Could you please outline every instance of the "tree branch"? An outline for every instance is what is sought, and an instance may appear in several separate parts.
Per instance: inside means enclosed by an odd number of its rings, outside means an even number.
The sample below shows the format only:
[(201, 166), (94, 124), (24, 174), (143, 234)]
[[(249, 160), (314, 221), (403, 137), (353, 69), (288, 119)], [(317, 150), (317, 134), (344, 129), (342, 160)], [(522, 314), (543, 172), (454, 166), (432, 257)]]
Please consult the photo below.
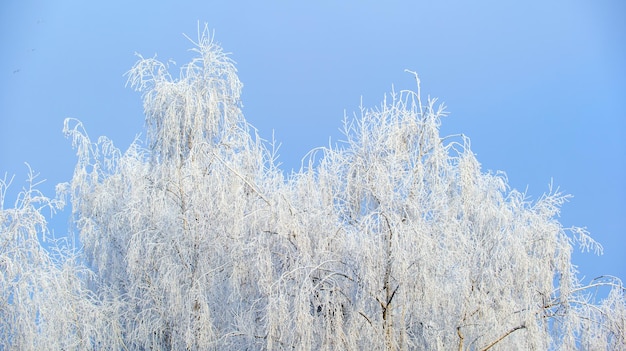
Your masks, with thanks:
[(522, 324), (511, 329), (505, 333), (496, 340), (487, 346), (481, 349), (481, 351), (487, 351), (505, 338), (514, 332), (520, 329), (524, 329), (527, 327), (523, 324)]

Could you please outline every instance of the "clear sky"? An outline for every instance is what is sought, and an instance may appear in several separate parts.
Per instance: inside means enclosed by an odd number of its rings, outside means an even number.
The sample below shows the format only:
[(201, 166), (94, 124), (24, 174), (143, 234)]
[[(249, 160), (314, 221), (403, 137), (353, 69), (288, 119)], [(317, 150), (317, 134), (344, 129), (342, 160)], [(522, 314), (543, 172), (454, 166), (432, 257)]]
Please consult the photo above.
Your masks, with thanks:
[[(563, 207), (561, 222), (566, 226), (585, 226), (604, 247), (604, 256), (574, 254), (574, 261), (588, 279), (606, 273), (626, 279), (626, 2), (620, 0), (582, 1), (433, 1), (175, 1), (23, 1), (11, 0), (0, 3), (0, 174), (16, 175), (6, 207), (12, 207), (15, 192), (25, 184), (27, 162), (48, 181), (40, 188), (51, 197), (56, 183), (70, 180), (75, 162), (74, 152), (61, 131), (66, 116), (81, 119), (93, 139), (105, 134), (124, 150), (144, 128), (141, 95), (126, 87), (124, 74), (136, 62), (135, 52), (165, 60), (172, 59), (180, 66), (189, 60), (191, 44), (182, 33), (196, 39), (198, 20), (213, 29), (217, 40), (237, 63), (243, 90), (244, 114), (264, 138), (282, 141), (281, 160), (285, 169), (299, 168), (301, 158), (311, 149), (338, 140), (342, 117), (357, 110), (362, 98), (364, 107), (375, 107), (391, 89), (415, 89), (414, 78), (403, 69), (418, 71), (422, 81), (422, 91), (446, 103), (450, 116), (443, 120), (441, 135), (463, 133), (471, 138), (472, 147), (485, 171), (505, 170), (512, 186), (537, 199), (552, 182), (575, 197)], [(51, 222), (57, 234), (64, 232), (67, 219), (60, 215)]]

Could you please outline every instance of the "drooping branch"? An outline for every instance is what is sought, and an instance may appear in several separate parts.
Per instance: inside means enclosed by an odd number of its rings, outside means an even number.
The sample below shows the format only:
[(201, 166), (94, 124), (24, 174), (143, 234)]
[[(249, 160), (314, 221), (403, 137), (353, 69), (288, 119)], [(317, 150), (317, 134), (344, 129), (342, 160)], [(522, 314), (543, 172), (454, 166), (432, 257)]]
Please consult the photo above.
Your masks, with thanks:
[(514, 332), (521, 329), (525, 329), (527, 327), (523, 324), (521, 324), (509, 330), (502, 335), (497, 339), (485, 347), (480, 350), (482, 351), (486, 351), (488, 350), (507, 337)]

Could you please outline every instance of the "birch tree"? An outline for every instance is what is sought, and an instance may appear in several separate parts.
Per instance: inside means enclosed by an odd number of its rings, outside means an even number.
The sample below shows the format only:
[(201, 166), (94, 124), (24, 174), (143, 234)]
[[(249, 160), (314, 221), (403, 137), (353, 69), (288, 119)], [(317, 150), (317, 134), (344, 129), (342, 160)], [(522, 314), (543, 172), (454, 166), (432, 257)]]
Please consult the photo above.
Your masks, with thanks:
[[(277, 166), (275, 145), (262, 140), (242, 116), (240, 94), (242, 86), (233, 63), (205, 28), (194, 44), (195, 58), (172, 77), (168, 64), (142, 56), (127, 74), (130, 86), (142, 93), (147, 128), (146, 141), (138, 139), (124, 152), (104, 136), (92, 142), (79, 120), (66, 119), (64, 131), (76, 148), (78, 160), (72, 181), (64, 186), (72, 207), (72, 228), (83, 246), (78, 259), (44, 264), (3, 252), (1, 264), (48, 277), (26, 280), (27, 274), (3, 275), (3, 282), (27, 281), (30, 291), (51, 291), (69, 306), (81, 306), (80, 321), (64, 309), (50, 313), (74, 331), (64, 349), (299, 350), (397, 350), (626, 349), (626, 305), (622, 283), (618, 278), (602, 277), (582, 286), (570, 258), (573, 248), (601, 252), (602, 248), (583, 228), (565, 228), (558, 220), (559, 208), (569, 198), (554, 187), (536, 200), (509, 187), (504, 173), (483, 172), (465, 135), (440, 137), (439, 128), (446, 109), (434, 99), (422, 100), (420, 82), (416, 73), (416, 91), (392, 91), (376, 109), (361, 108), (358, 114), (344, 118), (344, 140), (333, 146), (311, 150), (302, 169), (286, 176)], [(3, 330), (5, 348), (26, 345), (24, 340), (64, 340), (37, 313), (22, 308), (12, 287), (3, 295), (3, 312), (20, 321)], [(34, 239), (46, 227), (40, 222), (3, 215), (3, 239), (17, 223), (28, 225), (29, 245), (43, 262), (51, 260)], [(42, 281), (61, 274), (68, 283), (51, 288)], [(17, 204), (36, 215), (41, 212), (28, 201)], [(601, 286), (609, 295), (598, 302), (592, 295)], [(13, 236), (7, 247), (23, 247), (24, 240)], [(39, 342), (23, 348), (38, 348)]]
[(71, 185), (74, 218), (89, 261), (98, 276), (100, 285), (110, 287), (115, 295), (124, 297), (124, 310), (119, 321), (124, 326), (126, 346), (135, 349), (207, 349), (259, 344), (263, 333), (262, 314), (266, 304), (258, 286), (263, 273), (253, 265), (259, 240), (255, 232), (269, 216), (269, 200), (260, 189), (267, 184), (277, 184), (269, 153), (253, 135), (241, 114), (239, 97), (241, 86), (231, 61), (205, 32), (195, 44), (198, 57), (183, 67), (179, 78), (171, 78), (166, 65), (152, 58), (141, 58), (128, 74), (130, 85), (143, 93), (148, 132), (146, 150), (136, 143), (123, 153), (106, 137), (92, 143), (79, 121), (67, 120), (65, 130), (77, 147), (79, 159)]
[[(48, 231), (45, 213), (53, 213), (64, 206), (62, 199), (51, 199), (43, 195), (36, 187), (40, 184), (35, 173), (29, 168), (27, 184), (18, 195), (13, 208), (5, 208), (7, 190), (11, 183), (6, 177), (0, 181), (0, 349), (7, 350), (118, 349), (124, 345), (121, 341), (121, 330), (112, 317), (114, 304), (100, 300), (88, 288), (86, 282), (90, 277), (90, 271), (85, 267), (71, 245), (57, 240)], [(43, 241), (48, 248), (44, 248)]]

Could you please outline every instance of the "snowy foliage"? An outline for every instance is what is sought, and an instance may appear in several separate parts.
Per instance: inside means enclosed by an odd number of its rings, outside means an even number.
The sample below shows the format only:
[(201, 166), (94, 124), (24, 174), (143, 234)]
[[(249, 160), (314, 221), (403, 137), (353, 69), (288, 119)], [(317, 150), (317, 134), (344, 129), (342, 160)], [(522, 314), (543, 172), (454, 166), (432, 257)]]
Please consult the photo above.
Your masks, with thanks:
[[(0, 350), (76, 350), (93, 349), (95, 345), (108, 345), (112, 348), (119, 348), (122, 344), (115, 320), (109, 319), (110, 307), (117, 307), (103, 302), (84, 284), (90, 275), (89, 270), (82, 266), (74, 253), (68, 250), (68, 246), (57, 242), (49, 234), (43, 211), (54, 211), (63, 206), (62, 201), (49, 199), (37, 190), (36, 175), (30, 170), (27, 186), (20, 192), (14, 208), (4, 209), (6, 191), (11, 181), (0, 180)], [(50, 251), (43, 248), (41, 241), (46, 241)]]
[[(180, 78), (171, 78), (168, 66), (154, 59), (141, 58), (128, 74), (129, 84), (143, 94), (147, 131), (146, 148), (138, 140), (124, 153), (103, 137), (92, 143), (79, 120), (66, 120), (64, 130), (76, 148), (78, 160), (72, 181), (62, 187), (58, 200), (48, 200), (31, 187), (22, 192), (14, 209), (0, 211), (1, 244), (0, 249), (0, 345), (5, 349), (53, 349), (222, 350), (226, 349), (373, 350), (420, 349), (444, 350), (577, 349), (626, 349), (626, 305), (622, 283), (616, 278), (604, 277), (582, 287), (570, 258), (574, 245), (597, 252), (602, 249), (582, 228), (564, 228), (556, 218), (566, 197), (554, 189), (534, 202), (508, 187), (505, 175), (482, 172), (465, 136), (439, 137), (439, 124), (446, 111), (433, 100), (422, 102), (418, 75), (416, 91), (392, 92), (377, 109), (362, 109), (359, 115), (344, 121), (345, 140), (339, 146), (312, 150), (307, 167), (286, 177), (276, 166), (274, 148), (259, 138), (243, 117), (240, 106), (241, 86), (235, 67), (205, 29), (195, 46), (197, 58), (181, 69)], [(47, 228), (41, 211), (66, 197), (71, 200), (73, 229), (78, 233), (83, 248), (78, 253), (65, 249), (52, 257), (39, 243)], [(607, 298), (597, 303), (592, 297), (594, 287), (611, 287)], [(0, 183), (0, 204), (8, 183)]]

